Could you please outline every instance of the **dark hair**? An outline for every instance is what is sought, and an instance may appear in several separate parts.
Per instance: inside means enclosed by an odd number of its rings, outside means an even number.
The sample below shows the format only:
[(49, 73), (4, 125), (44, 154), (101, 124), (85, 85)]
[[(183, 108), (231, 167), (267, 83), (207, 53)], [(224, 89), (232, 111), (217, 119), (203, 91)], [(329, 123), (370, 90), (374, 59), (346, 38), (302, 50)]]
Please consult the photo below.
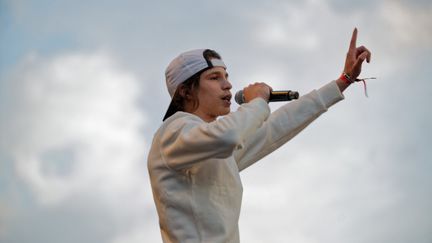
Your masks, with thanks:
[[(178, 86), (173, 96), (171, 103), (167, 112), (163, 120), (163, 121), (178, 111), (185, 111), (185, 106), (187, 100), (192, 101), (193, 106), (193, 110), (196, 110), (199, 106), (198, 93), (200, 77), (202, 73), (210, 68), (210, 66), (200, 71), (189, 78)], [(209, 62), (212, 58), (221, 59), (221, 57), (215, 50), (206, 49), (203, 53), (204, 58)]]

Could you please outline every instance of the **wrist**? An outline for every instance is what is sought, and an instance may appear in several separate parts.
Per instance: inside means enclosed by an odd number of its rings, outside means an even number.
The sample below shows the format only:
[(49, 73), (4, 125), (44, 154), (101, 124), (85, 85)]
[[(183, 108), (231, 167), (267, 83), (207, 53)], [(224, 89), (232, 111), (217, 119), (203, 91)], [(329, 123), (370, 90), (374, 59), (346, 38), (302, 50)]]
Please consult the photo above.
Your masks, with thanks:
[(355, 82), (359, 82), (359, 81), (363, 82), (364, 88), (364, 92), (366, 97), (368, 97), (367, 91), (366, 82), (365, 80), (370, 79), (376, 79), (376, 77), (364, 78), (357, 78), (353, 79), (351, 76), (344, 72), (343, 72), (339, 78), (336, 82), (339, 87), (341, 91), (345, 90), (349, 85)]
[(344, 72), (340, 75), (339, 79), (341, 80), (348, 85), (349, 85), (355, 82), (356, 80), (350, 77), (352, 76), (349, 75), (345, 72)]
[(350, 86), (350, 84), (340, 78), (339, 78), (335, 81), (336, 83), (339, 88), (340, 92), (344, 92), (344, 90)]

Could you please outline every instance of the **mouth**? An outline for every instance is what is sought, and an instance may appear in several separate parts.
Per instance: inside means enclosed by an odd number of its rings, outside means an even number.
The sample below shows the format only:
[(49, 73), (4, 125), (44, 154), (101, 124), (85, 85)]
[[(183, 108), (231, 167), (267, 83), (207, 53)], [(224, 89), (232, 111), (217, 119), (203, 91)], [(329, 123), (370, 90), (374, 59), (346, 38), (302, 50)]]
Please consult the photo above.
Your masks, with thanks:
[(231, 94), (228, 94), (221, 97), (221, 99), (229, 105), (231, 104), (231, 100), (232, 96)]

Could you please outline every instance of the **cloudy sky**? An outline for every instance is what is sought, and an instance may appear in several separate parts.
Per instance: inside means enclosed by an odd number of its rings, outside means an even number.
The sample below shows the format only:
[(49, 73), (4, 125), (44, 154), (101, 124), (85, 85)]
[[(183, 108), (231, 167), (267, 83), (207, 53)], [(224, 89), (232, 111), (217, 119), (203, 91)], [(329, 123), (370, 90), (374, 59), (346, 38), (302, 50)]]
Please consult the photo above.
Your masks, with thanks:
[[(410, 1), (275, 0), (259, 1), (113, 1), (0, 0), (0, 243), (77, 243), (126, 243), (161, 242), (156, 212), (153, 202), (146, 164), (148, 149), (169, 103), (169, 96), (164, 83), (164, 70), (170, 60), (180, 52), (196, 48), (210, 48), (219, 51), (227, 65), (234, 91), (256, 81), (266, 82), (275, 89), (292, 89), (304, 94), (338, 77), (342, 69), (351, 33), (355, 26), (359, 29), (358, 44), (367, 46), (372, 52), (372, 62), (364, 66), (362, 76), (377, 76), (377, 80), (368, 82), (369, 98), (364, 97), (362, 84), (354, 84), (344, 93), (346, 98), (331, 109), (285, 146), (242, 173), (244, 192), (240, 229), (242, 242), (351, 243), (428, 243), (432, 242), (432, 154), (430, 139), (432, 135), (432, 110), (430, 106), (432, 94), (432, 2), (424, 0)], [(273, 110), (282, 104), (270, 104)]]

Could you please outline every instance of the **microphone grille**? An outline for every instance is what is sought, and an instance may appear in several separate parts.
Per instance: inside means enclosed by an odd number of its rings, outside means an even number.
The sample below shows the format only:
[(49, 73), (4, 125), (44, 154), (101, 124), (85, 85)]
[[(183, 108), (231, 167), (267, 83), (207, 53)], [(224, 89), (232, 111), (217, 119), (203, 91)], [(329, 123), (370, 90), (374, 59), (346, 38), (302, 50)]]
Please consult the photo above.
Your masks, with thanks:
[(244, 103), (244, 100), (243, 91), (241, 90), (239, 91), (235, 94), (235, 99), (236, 103), (238, 103), (240, 105)]

